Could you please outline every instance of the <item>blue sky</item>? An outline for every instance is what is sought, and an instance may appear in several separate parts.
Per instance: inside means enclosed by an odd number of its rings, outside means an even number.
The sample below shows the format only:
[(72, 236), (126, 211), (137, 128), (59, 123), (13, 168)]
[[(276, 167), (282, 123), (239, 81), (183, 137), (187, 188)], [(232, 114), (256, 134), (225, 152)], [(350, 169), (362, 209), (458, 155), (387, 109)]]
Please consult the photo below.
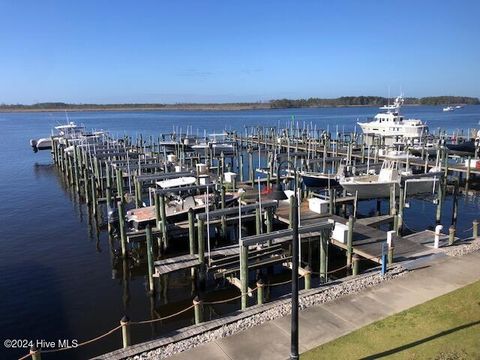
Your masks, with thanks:
[(276, 98), (331, 97), (346, 95), (388, 95), (388, 88), (393, 96), (401, 90), (408, 96), (451, 95), (480, 96), (480, 20), (480, 1), (232, 1), (223, 0), (161, 1), (43, 1), (0, 0), (0, 103), (29, 103), (49, 101), (61, 101), (79, 103), (158, 102), (263, 101)]

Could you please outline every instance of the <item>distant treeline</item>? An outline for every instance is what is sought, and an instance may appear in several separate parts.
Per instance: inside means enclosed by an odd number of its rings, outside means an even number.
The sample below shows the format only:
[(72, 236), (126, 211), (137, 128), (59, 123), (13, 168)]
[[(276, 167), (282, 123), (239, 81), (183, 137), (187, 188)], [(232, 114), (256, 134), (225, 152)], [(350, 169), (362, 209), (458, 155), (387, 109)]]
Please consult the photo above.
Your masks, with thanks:
[[(326, 99), (318, 98), (301, 99), (295, 100), (288, 99), (272, 100), (270, 104), (272, 108), (291, 108), (314, 107), (327, 107), (336, 106), (340, 107), (345, 106), (381, 106), (387, 104), (389, 100), (387, 98), (375, 96), (346, 96), (342, 97)], [(435, 97), (429, 97), (417, 98), (411, 97), (405, 98), (405, 104), (414, 105), (434, 105), (457, 104), (480, 104), (480, 99), (473, 97), (449, 96), (437, 96)], [(391, 99), (389, 103), (393, 103)]]
[[(14, 104), (0, 104), (0, 111), (48, 111), (75, 110), (79, 111), (98, 110), (181, 110), (231, 110), (295, 108), (316, 107), (371, 106), (379, 106), (387, 104), (390, 100), (384, 97), (372, 96), (343, 96), (345, 97), (334, 98), (284, 99), (272, 100), (268, 102), (244, 103), (186, 103), (170, 104), (148, 103), (102, 104), (72, 104), (60, 102), (55, 102), (37, 103), (32, 105)], [(476, 105), (480, 104), (479, 98), (474, 97), (452, 96), (436, 96), (432, 97), (415, 98), (411, 97), (405, 98), (405, 104), (410, 105), (444, 105), (463, 104)], [(393, 103), (392, 98), (389, 103)]]

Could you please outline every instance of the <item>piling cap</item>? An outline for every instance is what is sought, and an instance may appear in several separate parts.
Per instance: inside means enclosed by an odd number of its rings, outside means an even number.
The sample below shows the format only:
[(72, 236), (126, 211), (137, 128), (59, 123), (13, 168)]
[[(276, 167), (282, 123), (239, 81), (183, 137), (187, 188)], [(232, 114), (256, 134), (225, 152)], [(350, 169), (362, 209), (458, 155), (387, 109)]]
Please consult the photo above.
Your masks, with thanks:
[(262, 278), (259, 278), (256, 283), (259, 287), (264, 285), (264, 280), (263, 282)]
[(198, 295), (193, 299), (193, 304), (196, 305), (194, 304), (198, 304), (202, 302)]
[(34, 354), (37, 353), (38, 350), (36, 346), (34, 345), (33, 344), (30, 348), (30, 354)]
[(306, 271), (311, 273), (312, 271), (312, 267), (311, 269), (310, 265), (308, 265), (303, 269)]
[(121, 322), (122, 323), (127, 323), (131, 320), (129, 318), (126, 314), (122, 317)]

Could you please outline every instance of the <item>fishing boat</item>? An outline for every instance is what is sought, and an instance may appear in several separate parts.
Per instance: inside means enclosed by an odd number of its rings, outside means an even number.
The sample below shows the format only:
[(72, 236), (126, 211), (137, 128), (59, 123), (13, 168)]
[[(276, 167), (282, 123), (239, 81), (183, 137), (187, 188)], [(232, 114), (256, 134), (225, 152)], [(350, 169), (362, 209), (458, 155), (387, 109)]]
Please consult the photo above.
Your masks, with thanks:
[(445, 107), (441, 110), (444, 112), (450, 112), (455, 110), (455, 107), (451, 106), (446, 106), (448, 107)]
[[(206, 194), (194, 195), (188, 195), (184, 197), (178, 196), (171, 196), (166, 203), (165, 210), (167, 221), (172, 222), (176, 222), (186, 220), (188, 216), (188, 212), (191, 208), (196, 213), (204, 212), (208, 203), (210, 209), (215, 202), (218, 195), (213, 193), (208, 195), (208, 202)], [(127, 211), (125, 218), (129, 228), (132, 230), (136, 231), (144, 229), (149, 224), (154, 227), (156, 223), (156, 213), (155, 206), (148, 206), (146, 207), (138, 208)], [(229, 206), (238, 199), (238, 193), (225, 192), (225, 205)]]
[(396, 137), (401, 136), (405, 138), (420, 138), (428, 133), (428, 126), (419, 119), (405, 119), (400, 113), (400, 109), (404, 102), (403, 96), (398, 96), (392, 105), (387, 105), (380, 107), (380, 110), (384, 110), (386, 111), (376, 114), (371, 121), (363, 122), (357, 122), (364, 134), (385, 136), (390, 137)]
[(33, 139), (30, 140), (30, 144), (34, 152), (38, 152), (40, 150), (47, 150), (52, 148), (52, 138), (54, 137), (59, 139), (59, 142), (64, 145), (68, 142), (66, 140), (78, 138), (85, 134), (85, 130), (84, 126), (78, 125), (71, 121), (64, 125), (55, 126), (56, 134), (52, 134), (52, 135), (52, 137), (46, 137), (45, 138)]
[(399, 192), (401, 180), (406, 184), (405, 189), (406, 195), (410, 196), (422, 194), (432, 193), (435, 187), (435, 183), (438, 181), (438, 177), (434, 175), (430, 177), (408, 179), (412, 173), (408, 171), (401, 171), (399, 168), (399, 162), (395, 160), (386, 159), (383, 163), (379, 174), (371, 174), (348, 177), (340, 180), (340, 184), (349, 194), (356, 194), (359, 199), (387, 198), (390, 196), (391, 188), (394, 187), (397, 196)]

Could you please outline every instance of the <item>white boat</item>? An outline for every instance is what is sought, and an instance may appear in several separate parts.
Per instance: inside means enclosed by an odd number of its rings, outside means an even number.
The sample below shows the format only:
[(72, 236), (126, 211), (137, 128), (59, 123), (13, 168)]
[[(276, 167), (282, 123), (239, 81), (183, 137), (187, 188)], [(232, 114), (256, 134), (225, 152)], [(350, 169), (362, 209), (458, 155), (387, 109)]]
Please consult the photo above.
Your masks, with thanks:
[(406, 195), (409, 196), (431, 193), (434, 191), (438, 178), (434, 176), (415, 179), (408, 179), (409, 172), (399, 170), (399, 165), (398, 161), (392, 160), (384, 160), (379, 174), (372, 174), (349, 177), (341, 179), (340, 184), (349, 194), (357, 194), (359, 199), (389, 198), (392, 185), (397, 195), (399, 195), (400, 183), (403, 179), (406, 185), (405, 186)]
[[(204, 141), (191, 146), (194, 151), (200, 154), (205, 154), (205, 150), (206, 151), (211, 148), (213, 156), (219, 156), (222, 152), (226, 155), (232, 155), (235, 151), (235, 144), (226, 140), (225, 138), (226, 134), (224, 133), (219, 134), (209, 134), (209, 138), (212, 140), (206, 139)], [(218, 136), (222, 139), (217, 139)]]
[(456, 109), (452, 106), (448, 106), (443, 108), (443, 112), (448, 112), (453, 111)]
[[(184, 221), (188, 216), (188, 212), (191, 208), (195, 213), (204, 212), (206, 208), (206, 194), (201, 194), (199, 195), (190, 195), (184, 198), (174, 198), (166, 202), (165, 212), (168, 222)], [(127, 211), (125, 218), (130, 229), (135, 230), (141, 230), (145, 228), (147, 224), (155, 225), (156, 219), (155, 206), (148, 206), (146, 207), (134, 209)], [(226, 206), (233, 204), (238, 198), (239, 194), (237, 193), (225, 192), (225, 200)], [(208, 201), (210, 207), (214, 206), (216, 194), (209, 194)]]
[(170, 179), (165, 180), (156, 182), (157, 185), (162, 188), (165, 189), (177, 187), (181, 187), (193, 185), (196, 183), (196, 178), (192, 176), (185, 176), (187, 177), (182, 177)]
[[(65, 145), (69, 139), (75, 139), (81, 137), (85, 135), (85, 130), (84, 126), (78, 125), (73, 122), (70, 122), (64, 125), (55, 126), (56, 134), (52, 134), (52, 136), (58, 138), (61, 144)], [(42, 150), (52, 149), (52, 137), (46, 137), (47, 138), (31, 139), (30, 144), (35, 152)]]
[(382, 106), (379, 110), (386, 110), (386, 112), (379, 113), (374, 117), (372, 121), (364, 122), (358, 122), (358, 124), (361, 128), (364, 134), (378, 135), (390, 137), (394, 137), (401, 136), (405, 138), (420, 138), (428, 133), (428, 126), (419, 119), (405, 119), (400, 113), (400, 109), (403, 104), (404, 100), (402, 96), (400, 96), (395, 99), (394, 104)]
[(456, 108), (454, 109), (460, 109), (464, 106), (458, 105), (454, 107)]

